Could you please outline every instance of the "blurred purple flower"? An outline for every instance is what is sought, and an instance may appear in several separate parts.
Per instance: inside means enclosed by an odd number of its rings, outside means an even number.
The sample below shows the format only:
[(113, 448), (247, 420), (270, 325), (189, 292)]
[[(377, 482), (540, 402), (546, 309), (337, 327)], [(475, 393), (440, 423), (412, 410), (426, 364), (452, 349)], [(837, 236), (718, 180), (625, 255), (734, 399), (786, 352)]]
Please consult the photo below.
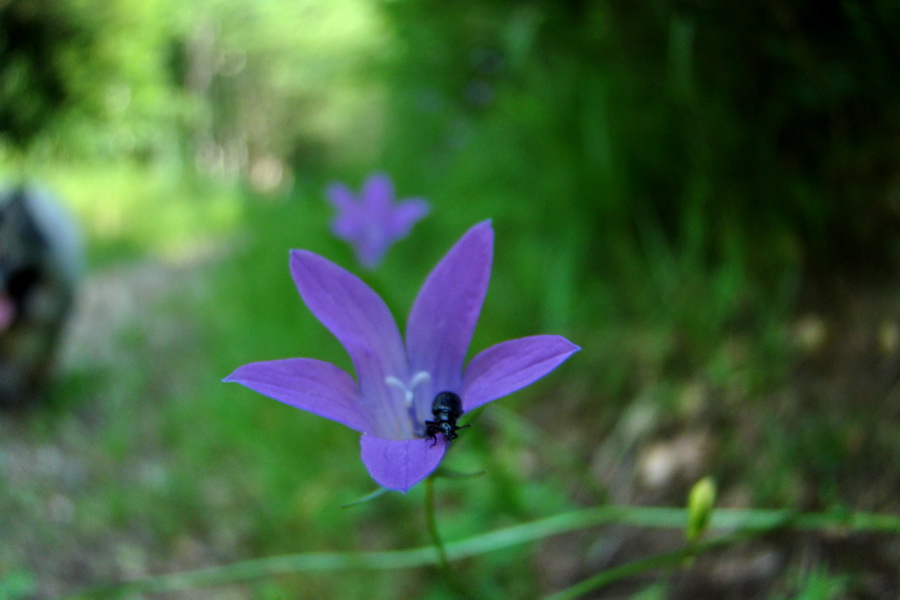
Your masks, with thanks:
[(327, 192), (330, 202), (339, 211), (332, 224), (333, 233), (353, 246), (360, 264), (369, 270), (376, 267), (394, 242), (408, 235), (413, 225), (429, 213), (428, 203), (421, 199), (412, 199), (396, 202), (393, 184), (387, 174), (377, 173), (370, 176), (364, 184), (359, 198), (345, 185), (336, 183), (329, 186)]
[(440, 434), (435, 440), (425, 437), (425, 421), (433, 418), (431, 410), (434, 397), (443, 390), (459, 394), (466, 412), (518, 390), (545, 376), (580, 348), (558, 335), (541, 335), (507, 341), (488, 348), (475, 356), (464, 370), (463, 365), (487, 289), (492, 262), (493, 232), (490, 222), (483, 222), (470, 229), (427, 277), (409, 314), (405, 343), (395, 321), (382, 299), (356, 276), (320, 256), (304, 250), (291, 251), (290, 269), (299, 293), (311, 311), (341, 342), (352, 359), (359, 382), (335, 365), (306, 357), (253, 363), (240, 367), (226, 378), (282, 402), (345, 425), (361, 433), (361, 458), (374, 480), (385, 487), (405, 492), (435, 470), (445, 453), (446, 443)]

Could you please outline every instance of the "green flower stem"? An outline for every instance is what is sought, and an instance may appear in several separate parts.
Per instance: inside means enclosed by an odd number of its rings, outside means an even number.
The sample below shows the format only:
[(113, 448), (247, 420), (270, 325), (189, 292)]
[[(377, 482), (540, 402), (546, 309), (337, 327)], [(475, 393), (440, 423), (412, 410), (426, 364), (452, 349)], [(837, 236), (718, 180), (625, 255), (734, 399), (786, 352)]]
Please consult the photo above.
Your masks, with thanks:
[(439, 534), (435, 513), (434, 486), (435, 475), (433, 474), (425, 480), (425, 511), (426, 525), (438, 556), (438, 566), (446, 582), (460, 598), (471, 596), (462, 584), (457, 575), (450, 566), (446, 548)]
[(434, 477), (428, 477), (425, 481), (425, 510), (426, 526), (438, 555), (439, 565), (446, 575), (450, 571), (449, 562), (445, 547), (440, 537), (435, 516), (434, 489)]
[[(88, 590), (71, 596), (75, 598), (107, 597), (135, 592), (168, 591), (191, 589), (310, 571), (330, 571), (356, 569), (391, 570), (441, 564), (440, 549), (436, 554), (434, 545), (410, 549), (376, 552), (308, 553), (279, 556), (238, 562), (228, 565), (148, 578), (133, 582)], [(648, 528), (683, 529), (688, 517), (686, 509), (650, 507), (635, 507), (611, 505), (573, 511), (443, 544), (446, 562), (480, 555), (572, 531), (610, 524), (628, 525)], [(741, 510), (717, 509), (713, 513), (707, 530), (746, 530), (745, 535), (753, 537), (778, 529), (865, 531), (887, 533), (900, 533), (900, 516), (883, 514), (836, 512), (803, 514), (792, 511), (774, 510)], [(663, 554), (617, 568), (613, 572), (629, 569), (623, 577), (660, 566), (656, 561), (676, 561)], [(734, 543), (735, 537), (698, 542), (693, 548), (677, 551), (679, 557), (708, 550), (711, 544)]]

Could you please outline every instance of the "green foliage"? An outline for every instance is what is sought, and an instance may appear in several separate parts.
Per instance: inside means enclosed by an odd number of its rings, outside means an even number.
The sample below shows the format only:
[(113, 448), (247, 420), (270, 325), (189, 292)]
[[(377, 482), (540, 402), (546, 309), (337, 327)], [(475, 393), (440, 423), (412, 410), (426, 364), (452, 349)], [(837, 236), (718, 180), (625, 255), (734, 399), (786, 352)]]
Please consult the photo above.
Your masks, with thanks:
[[(896, 50), (882, 25), (899, 17), (890, 3), (832, 5), (827, 9), (803, 2), (740, 9), (686, 3), (576, 2), (493, 3), (469, 2), (449, 8), (436, 1), (384, 3), (402, 46), (393, 73), (385, 162), (403, 178), (423, 187), (427, 181), (441, 205), (470, 200), (514, 235), (526, 280), (516, 282), (536, 297), (552, 269), (553, 257), (536, 269), (535, 256), (578, 257), (567, 261), (567, 279), (553, 286), (542, 308), (558, 323), (561, 310), (588, 316), (597, 297), (618, 296), (623, 312), (657, 316), (699, 350), (726, 334), (760, 331), (767, 316), (785, 306), (799, 269), (863, 258), (872, 267), (897, 245), (887, 231), (898, 215), (887, 174), (898, 154), (882, 131), (899, 131), (900, 83), (889, 75)], [(592, 299), (588, 306), (562, 305), (553, 298), (560, 286)]]
[(34, 577), (30, 573), (17, 571), (5, 573), (0, 573), (0, 600), (20, 600), (28, 597), (34, 593), (35, 587)]
[(13, 146), (36, 148), (45, 153), (109, 158), (125, 154), (142, 157), (168, 153), (175, 140), (173, 127), (181, 109), (180, 101), (170, 82), (161, 57), (165, 56), (169, 33), (164, 15), (174, 4), (167, 1), (143, 2), (120, 0), (99, 3), (91, 0), (66, 0), (50, 3), (31, 0), (13, 0), (0, 7), (0, 30), (4, 35), (4, 63), (0, 68), (0, 90), (4, 96), (0, 113), (0, 132)]
[(311, 0), (238, 3), (230, 0), (211, 0), (192, 4), (185, 17), (186, 23), (180, 50), (182, 80), (196, 107), (190, 134), (191, 142), (206, 168), (248, 172), (259, 161), (269, 160), (304, 169), (323, 167), (332, 149), (327, 143), (337, 138), (351, 135), (356, 149), (348, 144), (345, 159), (357, 157), (380, 132), (376, 111), (380, 106), (380, 83), (366, 73), (371, 61), (383, 51), (385, 42), (370, 4), (361, 0), (341, 0), (325, 4)]
[(182, 3), (165, 0), (64, 0), (48, 3), (31, 0), (13, 0), (0, 6), (0, 42), (5, 58), (0, 73), (0, 143), (39, 154), (44, 160), (62, 156), (94, 159), (127, 158), (141, 162), (162, 162), (170, 167), (188, 158), (204, 171), (232, 177), (251, 175), (260, 182), (279, 182), (288, 166), (321, 168), (331, 151), (327, 143), (344, 136), (354, 141), (339, 157), (352, 160), (368, 150), (380, 132), (376, 115), (382, 93), (380, 83), (368, 74), (367, 65), (384, 50), (385, 41), (370, 5), (362, 0), (327, 2), (277, 0), (251, 3), (222, 0)]
[(808, 573), (796, 575), (795, 589), (789, 594), (772, 594), (771, 600), (832, 600), (838, 598), (846, 597), (851, 578), (846, 575), (832, 574), (823, 569), (816, 569)]

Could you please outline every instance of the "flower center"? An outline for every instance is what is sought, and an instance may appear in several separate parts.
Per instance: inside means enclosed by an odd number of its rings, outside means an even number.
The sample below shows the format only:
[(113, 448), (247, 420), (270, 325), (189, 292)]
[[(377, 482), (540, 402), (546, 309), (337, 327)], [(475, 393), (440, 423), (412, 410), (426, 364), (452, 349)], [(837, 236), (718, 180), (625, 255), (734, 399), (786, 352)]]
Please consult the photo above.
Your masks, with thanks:
[(422, 427), (417, 417), (417, 411), (415, 403), (415, 389), (421, 385), (426, 384), (431, 381), (431, 374), (425, 371), (419, 371), (412, 376), (407, 382), (395, 376), (387, 376), (384, 381), (387, 386), (396, 388), (403, 392), (403, 400), (407, 418), (413, 432), (418, 432)]
[(413, 405), (414, 397), (414, 391), (416, 387), (431, 380), (430, 373), (423, 371), (419, 371), (407, 383), (400, 379), (394, 376), (389, 376), (384, 379), (386, 385), (400, 389), (404, 395), (404, 405), (407, 410)]

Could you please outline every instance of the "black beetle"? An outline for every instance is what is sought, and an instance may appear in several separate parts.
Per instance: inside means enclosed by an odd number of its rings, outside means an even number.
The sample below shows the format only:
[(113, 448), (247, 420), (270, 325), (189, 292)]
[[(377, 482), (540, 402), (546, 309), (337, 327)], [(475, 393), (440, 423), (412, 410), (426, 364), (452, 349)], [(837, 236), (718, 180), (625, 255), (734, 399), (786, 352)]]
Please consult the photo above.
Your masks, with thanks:
[(445, 442), (449, 442), (458, 437), (456, 430), (470, 426), (469, 424), (461, 427), (456, 425), (457, 419), (463, 414), (461, 398), (456, 394), (449, 391), (443, 391), (436, 395), (432, 404), (433, 421), (425, 421), (425, 436), (433, 440), (432, 448), (436, 443), (438, 434), (442, 435)]

